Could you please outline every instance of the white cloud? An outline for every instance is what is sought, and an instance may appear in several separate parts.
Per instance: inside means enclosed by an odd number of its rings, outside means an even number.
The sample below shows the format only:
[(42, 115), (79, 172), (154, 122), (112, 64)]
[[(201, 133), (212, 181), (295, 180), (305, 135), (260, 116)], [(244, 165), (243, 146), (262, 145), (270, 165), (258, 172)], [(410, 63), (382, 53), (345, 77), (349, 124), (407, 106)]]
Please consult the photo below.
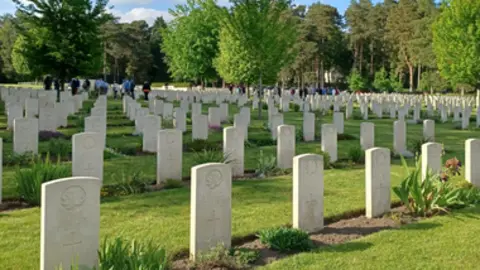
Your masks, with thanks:
[(127, 23), (138, 20), (145, 20), (151, 26), (158, 17), (163, 17), (165, 21), (169, 21), (173, 18), (171, 14), (167, 11), (147, 8), (135, 8), (125, 13), (118, 10), (111, 10), (111, 13), (115, 16), (120, 18), (120, 22), (124, 22)]
[(109, 5), (124, 5), (128, 4), (143, 5), (151, 4), (154, 1), (152, 0), (110, 0), (109, 3)]

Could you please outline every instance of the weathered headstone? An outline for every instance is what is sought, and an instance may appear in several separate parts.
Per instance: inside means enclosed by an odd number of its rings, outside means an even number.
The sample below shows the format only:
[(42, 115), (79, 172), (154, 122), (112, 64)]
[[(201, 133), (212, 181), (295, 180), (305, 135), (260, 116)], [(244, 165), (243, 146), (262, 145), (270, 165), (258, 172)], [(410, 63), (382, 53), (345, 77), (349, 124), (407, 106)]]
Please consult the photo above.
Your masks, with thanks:
[(31, 152), (34, 154), (38, 154), (39, 129), (38, 119), (34, 118), (18, 118), (14, 120), (13, 149), (16, 154), (23, 154), (27, 152)]
[(161, 118), (158, 116), (153, 115), (149, 115), (144, 117), (144, 125), (142, 133), (142, 151), (144, 152), (148, 152), (153, 153), (157, 152), (157, 142), (158, 132), (161, 128)]
[(221, 126), (220, 109), (217, 107), (212, 107), (208, 108), (208, 124), (209, 128), (217, 128)]
[(55, 107), (46, 107), (44, 108), (40, 108), (39, 111), (39, 130), (42, 131), (53, 131), (53, 132), (57, 130), (57, 118), (56, 111)]
[(398, 120), (394, 122), (394, 150), (396, 153), (401, 155), (407, 158), (409, 157), (413, 157), (413, 155), (411, 152), (407, 151), (406, 144), (406, 124), (404, 120)]
[(244, 176), (244, 145), (243, 130), (235, 127), (227, 127), (223, 129), (223, 151), (225, 159), (230, 162), (229, 164), (232, 168), (232, 176)]
[(278, 127), (277, 150), (277, 167), (281, 169), (288, 169), (292, 168), (293, 164), (293, 158), (295, 155), (295, 126), (291, 125), (279, 125)]
[(344, 116), (343, 112), (335, 112), (334, 115), (334, 124), (337, 130), (338, 135), (339, 134), (343, 134), (344, 132)]
[(13, 126), (14, 119), (23, 118), (23, 108), (20, 106), (16, 104), (15, 104), (8, 106), (7, 111), (7, 125), (8, 129), (11, 129)]
[(198, 140), (196, 139), (203, 140), (207, 140), (208, 138), (208, 120), (206, 115), (196, 115), (192, 116), (192, 140)]
[(103, 143), (101, 134), (97, 133), (89, 132), (85, 132), (83, 133), (79, 133), (72, 136), (72, 176), (85, 176), (94, 177), (99, 179), (103, 181), (103, 162), (104, 148), (102, 144)]
[(440, 174), (442, 169), (442, 145), (438, 143), (429, 142), (422, 145), (421, 151), (422, 159), (422, 180), (424, 180), (429, 173), (436, 175)]
[(328, 153), (330, 157), (330, 162), (334, 162), (337, 161), (337, 132), (334, 124), (324, 124), (322, 125), (321, 138), (321, 143), (322, 151)]
[(390, 211), (390, 166), (391, 168), (390, 159), (390, 150), (385, 148), (371, 148), (365, 151), (365, 169), (366, 191), (366, 217), (371, 218), (380, 216), (385, 213)]
[(155, 99), (154, 101), (153, 110), (153, 114), (159, 116), (161, 116), (163, 113), (163, 104), (164, 104), (162, 100), (159, 100)]
[(366, 150), (370, 148), (374, 147), (374, 139), (375, 137), (374, 132), (375, 128), (373, 123), (366, 122), (362, 122), (360, 126), (360, 144), (363, 150)]
[(469, 182), (474, 186), (480, 188), (480, 139), (468, 139), (465, 143), (465, 179)]
[(221, 244), (226, 248), (230, 248), (231, 244), (231, 207), (232, 181), (231, 168), (228, 164), (214, 163), (209, 163), (192, 167), (191, 172), (191, 188), (190, 241), (190, 254), (192, 259), (194, 259), (203, 252), (207, 252)]
[(174, 125), (176, 129), (181, 131), (183, 133), (184, 131), (185, 133), (187, 129), (186, 120), (186, 112), (181, 108), (175, 108), (174, 119)]
[(309, 232), (315, 232), (323, 229), (324, 223), (324, 206), (323, 202), (324, 194), (323, 171), (323, 156), (312, 154), (305, 154), (294, 157), (293, 162), (293, 227), (299, 229)]
[(63, 269), (92, 269), (98, 267), (98, 259), (100, 220), (100, 192), (102, 184), (100, 179), (89, 177), (74, 177), (61, 179), (42, 184), (41, 219), (41, 241), (40, 270), (47, 270), (58, 269), (60, 266)]
[(101, 146), (102, 144), (105, 149), (106, 145), (106, 136), (107, 126), (106, 128), (107, 122), (106, 117), (102, 116), (90, 116), (84, 118), (84, 131), (87, 132), (91, 132), (98, 133), (101, 137)]
[(272, 116), (271, 125), (271, 132), (272, 138), (273, 140), (277, 140), (278, 134), (278, 126), (283, 125), (284, 119), (283, 114), (276, 114)]
[(161, 130), (157, 132), (157, 184), (160, 184), (164, 182), (169, 179), (178, 180), (182, 180), (182, 167), (183, 163), (182, 158), (182, 150), (183, 136), (182, 132), (178, 130), (169, 129), (167, 130)]

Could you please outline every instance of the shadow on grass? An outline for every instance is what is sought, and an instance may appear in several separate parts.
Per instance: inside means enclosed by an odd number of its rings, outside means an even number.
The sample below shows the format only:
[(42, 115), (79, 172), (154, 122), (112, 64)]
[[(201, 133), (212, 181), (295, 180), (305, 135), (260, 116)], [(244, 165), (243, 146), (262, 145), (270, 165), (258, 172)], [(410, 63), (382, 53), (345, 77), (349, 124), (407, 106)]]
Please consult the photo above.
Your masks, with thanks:
[(316, 253), (328, 253), (326, 252), (333, 253), (343, 253), (347, 252), (364, 251), (373, 246), (373, 244), (368, 242), (349, 242), (344, 244), (329, 246), (321, 246), (315, 250), (313, 251)]
[(407, 226), (402, 227), (399, 229), (403, 231), (416, 230), (428, 230), (436, 228), (443, 226), (442, 224), (436, 223), (427, 222), (424, 222), (420, 223), (414, 223), (410, 224)]

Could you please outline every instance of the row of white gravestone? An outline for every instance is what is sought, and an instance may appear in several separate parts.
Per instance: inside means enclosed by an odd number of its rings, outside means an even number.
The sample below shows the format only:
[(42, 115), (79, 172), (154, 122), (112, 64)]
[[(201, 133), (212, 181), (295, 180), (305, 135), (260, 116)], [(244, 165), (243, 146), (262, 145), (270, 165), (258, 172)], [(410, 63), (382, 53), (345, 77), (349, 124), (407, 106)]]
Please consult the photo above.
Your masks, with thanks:
[[(39, 120), (33, 116), (22, 118), (23, 110), (19, 115), (19, 117), (15, 117), (9, 114), (13, 119), (13, 151), (17, 154), (22, 154), (27, 152), (38, 153), (38, 145), (39, 141), (38, 137), (39, 131), (55, 131), (60, 126), (67, 127), (67, 118), (70, 113), (70, 109), (66, 110), (68, 104), (64, 102), (65, 103), (57, 103), (53, 109), (61, 109), (60, 111), (48, 111), (52, 109), (51, 107), (40, 108), (40, 115)], [(77, 111), (72, 110), (72, 114)], [(78, 108), (82, 107), (81, 103)]]
[[(100, 212), (100, 190), (103, 182), (98, 178), (79, 176), (73, 178), (56, 180), (42, 185), (41, 234), (41, 269), (54, 269), (62, 264), (65, 269), (69, 268), (72, 261), (77, 261), (80, 266), (97, 267), (97, 250), (99, 246)], [(229, 248), (231, 244), (232, 188), (232, 168), (227, 164), (211, 163), (192, 167), (191, 172), (190, 252), (193, 259), (203, 252), (208, 251), (219, 244)], [(293, 158), (293, 226), (308, 232), (320, 231), (324, 226), (324, 210), (323, 157), (315, 154), (304, 154)], [(390, 210), (390, 150), (383, 148), (371, 148), (366, 151), (365, 178), (366, 216), (370, 218), (380, 216)], [(466, 178), (476, 186), (480, 186), (480, 139), (471, 139), (466, 141)], [(422, 162), (422, 167), (430, 169), (435, 173), (439, 162), (438, 147), (436, 143), (427, 143), (422, 147), (425, 158)], [(177, 130), (159, 131), (159, 144), (165, 147), (162, 152), (171, 152), (174, 156), (178, 151), (179, 145), (174, 146), (177, 137), (183, 135)], [(80, 138), (88, 142), (90, 134), (77, 134), (76, 141)], [(235, 128), (228, 128), (226, 134), (233, 132)]]

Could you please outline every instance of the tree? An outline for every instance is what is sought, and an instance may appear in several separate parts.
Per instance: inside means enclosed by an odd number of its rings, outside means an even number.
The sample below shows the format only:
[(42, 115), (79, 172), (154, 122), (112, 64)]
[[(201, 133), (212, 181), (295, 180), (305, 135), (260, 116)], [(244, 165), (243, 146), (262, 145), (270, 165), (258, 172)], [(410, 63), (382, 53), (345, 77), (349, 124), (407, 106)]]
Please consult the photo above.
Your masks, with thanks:
[(380, 71), (376, 72), (373, 84), (374, 88), (379, 91), (390, 91), (392, 90), (390, 81), (388, 78), (385, 68), (381, 68)]
[(413, 91), (414, 83), (414, 66), (416, 62), (415, 46), (413, 42), (415, 38), (415, 24), (420, 17), (417, 11), (417, 4), (415, 0), (399, 0), (398, 4), (391, 9), (388, 16), (387, 25), (388, 32), (387, 33), (387, 37), (392, 40), (393, 47), (396, 52), (398, 59), (403, 65), (407, 66), (409, 74), (409, 81), (410, 91)]
[[(263, 89), (262, 82), (263, 78), (276, 78), (281, 69), (293, 58), (292, 49), (297, 34), (290, 8), (290, 1), (252, 0), (232, 0), (232, 6), (231, 10), (224, 9), (222, 20), (222, 26), (227, 35), (241, 44), (244, 48), (246, 57), (242, 60), (250, 63), (254, 73), (257, 74), (259, 84), (258, 95), (261, 95)], [(261, 118), (261, 103), (259, 105), (259, 118)]]
[(442, 76), (448, 80), (453, 84), (469, 84), (480, 88), (480, 28), (479, 24), (480, 20), (480, 1), (474, 0), (452, 0), (447, 2), (442, 6), (442, 11), (438, 18), (433, 25), (433, 46), (437, 61), (437, 64)]
[(348, 82), (350, 90), (355, 91), (361, 90), (365, 90), (367, 87), (367, 83), (366, 81), (356, 69), (354, 69), (348, 78)]
[(150, 49), (153, 59), (153, 65), (150, 71), (150, 77), (152, 81), (161, 82), (167, 82), (170, 80), (168, 72), (168, 68), (164, 62), (165, 54), (161, 50), (161, 45), (163, 42), (163, 37), (162, 32), (168, 27), (163, 17), (158, 17), (155, 21), (153, 25), (150, 29)]
[[(14, 0), (17, 6), (19, 19), (21, 23), (18, 30), (24, 39), (23, 47), (16, 51), (24, 57), (27, 67), (36, 75), (43, 75), (38, 72), (51, 74), (59, 78), (62, 91), (66, 80), (73, 77), (90, 73), (100, 68), (101, 63), (102, 49), (100, 37), (100, 27), (108, 18), (106, 11), (107, 0), (97, 0), (94, 5), (90, 0)], [(57, 92), (57, 99), (60, 99), (60, 92)]]
[(12, 52), (15, 42), (17, 38), (17, 32), (14, 25), (15, 18), (10, 15), (6, 15), (2, 20), (2, 24), (0, 28), (0, 56), (2, 64), (1, 72), (5, 75), (8, 80), (14, 80), (16, 76), (15, 69), (12, 62)]
[(166, 62), (169, 68), (169, 72), (176, 78), (193, 80), (202, 82), (203, 86), (208, 79), (215, 79), (217, 76), (213, 63), (218, 53), (218, 44), (220, 27), (219, 24), (219, 8), (214, 0), (188, 0), (185, 5), (177, 5), (175, 10), (170, 11), (174, 18), (163, 32), (163, 38), (162, 51), (166, 57)]

